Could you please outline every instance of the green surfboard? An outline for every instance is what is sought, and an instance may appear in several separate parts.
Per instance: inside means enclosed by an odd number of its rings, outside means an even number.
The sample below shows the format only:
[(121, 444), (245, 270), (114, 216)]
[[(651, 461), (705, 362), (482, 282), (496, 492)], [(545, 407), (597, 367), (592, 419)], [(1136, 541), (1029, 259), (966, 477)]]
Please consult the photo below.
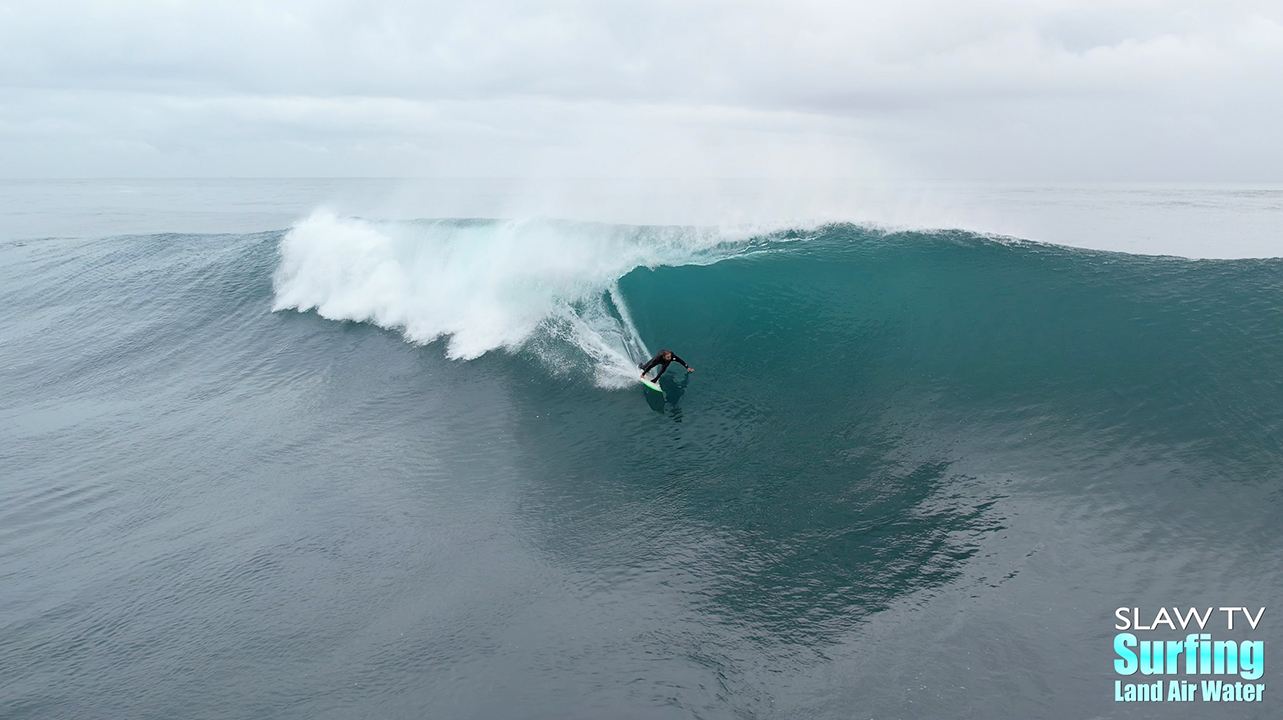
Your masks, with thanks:
[(645, 378), (641, 378), (641, 382), (647, 387), (652, 390), (662, 393), (662, 390), (658, 384), (650, 380)]

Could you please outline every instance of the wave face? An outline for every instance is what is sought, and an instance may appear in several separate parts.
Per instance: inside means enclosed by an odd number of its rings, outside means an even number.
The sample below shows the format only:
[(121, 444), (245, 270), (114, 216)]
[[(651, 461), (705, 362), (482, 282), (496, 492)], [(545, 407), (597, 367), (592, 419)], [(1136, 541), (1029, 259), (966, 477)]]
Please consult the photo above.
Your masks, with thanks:
[[(1283, 260), (1202, 261), (1088, 251), (955, 232), (889, 232), (846, 224), (737, 235), (691, 229), (446, 221), (402, 226), (323, 220), (306, 222), (283, 239), (276, 307), (316, 308), (321, 315), (394, 327), (416, 344), (446, 338), (448, 357), (467, 360), (497, 349), (511, 361), (510, 375), (542, 386), (551, 371), (562, 391), (554, 396), (516, 392), (530, 444), (542, 449), (521, 459), (524, 472), (559, 487), (564, 477), (597, 483), (587, 466), (644, 484), (648, 472), (697, 484), (709, 477), (730, 479), (752, 498), (710, 500), (694, 523), (743, 530), (743, 517), (754, 517), (762, 534), (751, 543), (733, 542), (724, 559), (755, 579), (757, 594), (734, 593), (734, 616), (754, 619), (781, 634), (819, 636), (903, 596), (962, 578), (987, 534), (1005, 528), (995, 477), (1047, 478), (1059, 491), (1078, 495), (1099, 482), (1093, 502), (1149, 503), (1188, 476), (1252, 483), (1278, 475), (1283, 391), (1283, 354)], [(588, 387), (588, 379), (607, 390), (633, 385), (654, 410), (681, 424), (661, 462), (638, 465), (652, 451), (651, 427)], [(699, 370), (663, 376), (663, 400), (636, 387), (636, 362), (655, 346), (671, 348)], [(875, 527), (897, 527), (876, 551), (852, 537)], [(870, 585), (885, 565), (901, 570)], [(778, 622), (780, 607), (799, 609)], [(818, 529), (797, 521), (819, 516)]]
[[(601, 387), (622, 387), (635, 381), (636, 364), (650, 355), (649, 342), (712, 361), (720, 382), (746, 392), (763, 378), (785, 377), (789, 383), (839, 388), (882, 373), (949, 385), (985, 405), (1057, 390), (1062, 401), (1099, 383), (1106, 368), (1113, 393), (1143, 392), (1154, 404), (1155, 375), (1174, 363), (1186, 362), (1164, 403), (1180, 407), (1191, 401), (1188, 390), (1238, 367), (1245, 370), (1233, 385), (1249, 393), (1273, 382), (1244, 369), (1274, 356), (1275, 300), (1279, 260), (1203, 261), (1097, 252), (990, 238), (963, 232), (891, 233), (850, 225), (751, 233), (560, 222), (455, 220), (379, 223), (318, 214), (297, 225), (281, 240), (273, 309), (314, 310), (324, 318), (365, 322), (397, 330), (416, 345), (444, 339), (448, 357), (466, 360), (497, 350), (539, 358), (547, 371), (592, 376)], [(1226, 343), (1222, 328), (1237, 327), (1242, 343)]]
[[(695, 375), (672, 371), (663, 378), (664, 398), (642, 393), (653, 409), (682, 424), (681, 445), (650, 471), (730, 478), (761, 498), (701, 517), (700, 522), (736, 526), (744, 513), (770, 529), (739, 562), (767, 589), (734, 612), (776, 627), (771, 617), (782, 606), (807, 607), (806, 621), (789, 615), (790, 631), (816, 634), (909, 593), (958, 579), (987, 533), (1004, 526), (992, 509), (996, 491), (960, 490), (972, 480), (1010, 474), (1055, 479), (1057, 490), (1077, 493), (1106, 476), (1144, 495), (1165, 492), (1165, 480), (1150, 483), (1143, 468), (1180, 467), (1176, 474), (1250, 482), (1279, 472), (1282, 374), (1273, 371), (1283, 357), (1283, 260), (1203, 261), (1069, 249), (961, 232), (895, 233), (846, 224), (737, 235), (691, 229), (446, 221), (402, 226), (351, 224), (326, 218), (305, 223), (283, 239), (276, 307), (316, 308), (321, 315), (397, 328), (415, 344), (447, 337), (447, 356), (466, 360), (496, 349), (515, 363), (511, 373), (540, 382), (551, 370), (567, 393), (529, 399), (528, 418), (563, 417), (554, 428), (526, 431), (544, 451), (522, 460), (527, 473), (550, 479), (584, 475), (574, 456), (630, 477), (631, 457), (652, 452), (645, 426), (604, 413), (599, 394), (581, 395), (589, 379), (610, 390), (636, 383), (636, 363), (651, 347), (669, 347), (698, 369)], [(852, 559), (849, 528), (899, 525), (890, 553)], [(898, 578), (852, 592), (886, 563), (903, 567)], [(826, 514), (820, 533), (797, 526), (796, 517)], [(613, 450), (579, 457), (586, 447)], [(798, 593), (803, 578), (815, 591)]]

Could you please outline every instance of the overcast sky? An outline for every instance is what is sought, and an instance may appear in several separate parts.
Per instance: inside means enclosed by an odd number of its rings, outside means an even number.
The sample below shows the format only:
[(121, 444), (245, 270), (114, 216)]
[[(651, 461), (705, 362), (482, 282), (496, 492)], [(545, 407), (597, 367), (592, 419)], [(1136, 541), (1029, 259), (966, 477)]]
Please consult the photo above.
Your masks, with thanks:
[(440, 3), (387, 1), (0, 0), (0, 175), (11, 177), (150, 176), (496, 176), (903, 177), (1034, 180), (1283, 181), (1283, 2), (1217, 0), (969, 0), (769, 1), (629, 0)]

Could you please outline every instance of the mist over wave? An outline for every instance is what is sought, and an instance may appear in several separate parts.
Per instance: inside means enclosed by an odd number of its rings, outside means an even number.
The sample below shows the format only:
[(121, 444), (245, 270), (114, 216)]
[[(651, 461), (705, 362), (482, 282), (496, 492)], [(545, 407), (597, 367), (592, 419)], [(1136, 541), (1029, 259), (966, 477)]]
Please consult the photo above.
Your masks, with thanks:
[(449, 220), (378, 222), (318, 212), (293, 226), (280, 242), (281, 261), (274, 278), (275, 309), (313, 310), (327, 319), (367, 322), (402, 332), (409, 341), (422, 344), (446, 338), (449, 358), (470, 360), (491, 351), (525, 349), (538, 355), (553, 371), (574, 368), (591, 371), (600, 386), (619, 387), (635, 381), (637, 363), (649, 356), (618, 288), (618, 281), (635, 268), (665, 265), (702, 265), (760, 248), (746, 235), (708, 229), (643, 227), (534, 220)]

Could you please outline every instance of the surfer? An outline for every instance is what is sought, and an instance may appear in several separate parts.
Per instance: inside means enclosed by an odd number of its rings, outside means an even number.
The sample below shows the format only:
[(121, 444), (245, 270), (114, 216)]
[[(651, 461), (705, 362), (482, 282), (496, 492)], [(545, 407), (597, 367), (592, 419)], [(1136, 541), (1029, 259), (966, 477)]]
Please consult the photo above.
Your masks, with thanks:
[(674, 354), (671, 350), (661, 349), (653, 358), (644, 364), (638, 366), (641, 370), (641, 376), (643, 380), (648, 372), (657, 365), (661, 365), (653, 380), (657, 382), (659, 378), (666, 370), (670, 363), (675, 362), (683, 366), (689, 372), (693, 372), (694, 368), (690, 367), (679, 357)]

